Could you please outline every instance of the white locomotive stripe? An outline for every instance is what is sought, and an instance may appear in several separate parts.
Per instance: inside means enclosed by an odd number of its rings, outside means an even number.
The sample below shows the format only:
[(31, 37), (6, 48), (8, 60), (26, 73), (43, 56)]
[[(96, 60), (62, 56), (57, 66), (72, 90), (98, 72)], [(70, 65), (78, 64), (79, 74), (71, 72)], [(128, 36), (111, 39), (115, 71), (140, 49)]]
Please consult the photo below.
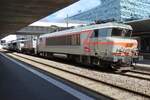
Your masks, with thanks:
[(58, 87), (68, 93), (81, 100), (93, 100), (95, 99), (79, 91), (74, 89), (67, 85), (63, 84), (63, 83), (56, 80), (38, 71), (26, 66), (27, 65), (21, 64), (23, 63), (18, 62), (15, 60), (7, 56), (2, 53), (0, 53), (1, 55), (13, 62), (27, 70), (33, 73), (43, 79), (56, 86), (57, 87)]

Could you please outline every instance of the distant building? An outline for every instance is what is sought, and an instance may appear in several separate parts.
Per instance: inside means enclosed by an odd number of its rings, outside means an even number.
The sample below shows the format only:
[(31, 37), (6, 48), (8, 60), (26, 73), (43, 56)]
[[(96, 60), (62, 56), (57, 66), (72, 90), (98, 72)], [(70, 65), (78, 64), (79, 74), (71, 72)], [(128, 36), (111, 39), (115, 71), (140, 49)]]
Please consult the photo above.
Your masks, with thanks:
[(98, 6), (90, 10), (83, 12), (78, 13), (78, 14), (73, 16), (68, 19), (73, 20), (91, 21), (100, 20), (114, 19), (118, 21), (125, 21), (139, 19), (149, 18), (150, 16), (150, 0), (100, 0), (101, 4)]

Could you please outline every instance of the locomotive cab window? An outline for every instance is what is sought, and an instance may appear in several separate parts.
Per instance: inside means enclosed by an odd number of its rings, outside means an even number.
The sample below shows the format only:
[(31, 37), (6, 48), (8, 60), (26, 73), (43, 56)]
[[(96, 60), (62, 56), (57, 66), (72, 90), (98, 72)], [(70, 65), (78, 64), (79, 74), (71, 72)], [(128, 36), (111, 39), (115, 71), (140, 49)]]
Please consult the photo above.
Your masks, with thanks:
[(99, 32), (99, 37), (106, 37), (110, 36), (110, 32), (111, 33), (109, 28), (102, 28), (104, 29), (100, 29)]
[(114, 28), (112, 30), (112, 36), (122, 36), (122, 29)]
[(132, 30), (128, 30), (124, 31), (126, 32), (125, 36), (130, 37), (132, 36)]
[(117, 36), (126, 37), (124, 36), (130, 37), (132, 35), (132, 31), (130, 30), (125, 29), (113, 28), (112, 31), (112, 36)]
[(111, 29), (107, 28), (102, 28), (104, 29), (98, 29), (94, 30), (94, 32), (92, 36), (92, 38), (100, 37), (104, 37), (111, 36)]

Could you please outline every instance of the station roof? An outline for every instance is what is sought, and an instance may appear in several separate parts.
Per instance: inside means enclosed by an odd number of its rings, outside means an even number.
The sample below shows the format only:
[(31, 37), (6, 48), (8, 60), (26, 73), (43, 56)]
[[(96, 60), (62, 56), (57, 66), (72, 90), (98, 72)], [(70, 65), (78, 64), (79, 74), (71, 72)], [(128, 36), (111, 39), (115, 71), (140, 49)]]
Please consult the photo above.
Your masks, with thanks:
[(37, 21), (42, 18), (59, 10), (73, 3), (79, 1), (77, 0), (0, 0), (0, 38), (4, 38), (3, 37), (15, 32), (20, 29), (36, 21)]
[(143, 32), (145, 33), (150, 32), (150, 19), (146, 19), (142, 20), (138, 20), (126, 22), (126, 24), (128, 24), (132, 26), (133, 30), (134, 33)]

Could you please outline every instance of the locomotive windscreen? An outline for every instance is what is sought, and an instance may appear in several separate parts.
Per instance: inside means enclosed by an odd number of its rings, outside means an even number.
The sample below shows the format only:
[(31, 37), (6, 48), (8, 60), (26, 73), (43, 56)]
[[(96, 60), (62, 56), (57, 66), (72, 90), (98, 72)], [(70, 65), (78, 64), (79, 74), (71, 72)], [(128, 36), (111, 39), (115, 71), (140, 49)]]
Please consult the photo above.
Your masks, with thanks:
[(124, 36), (130, 37), (132, 35), (132, 31), (127, 29), (123, 29), (119, 28), (121, 29), (117, 28), (113, 28), (112, 31), (112, 36), (117, 36), (126, 37)]

